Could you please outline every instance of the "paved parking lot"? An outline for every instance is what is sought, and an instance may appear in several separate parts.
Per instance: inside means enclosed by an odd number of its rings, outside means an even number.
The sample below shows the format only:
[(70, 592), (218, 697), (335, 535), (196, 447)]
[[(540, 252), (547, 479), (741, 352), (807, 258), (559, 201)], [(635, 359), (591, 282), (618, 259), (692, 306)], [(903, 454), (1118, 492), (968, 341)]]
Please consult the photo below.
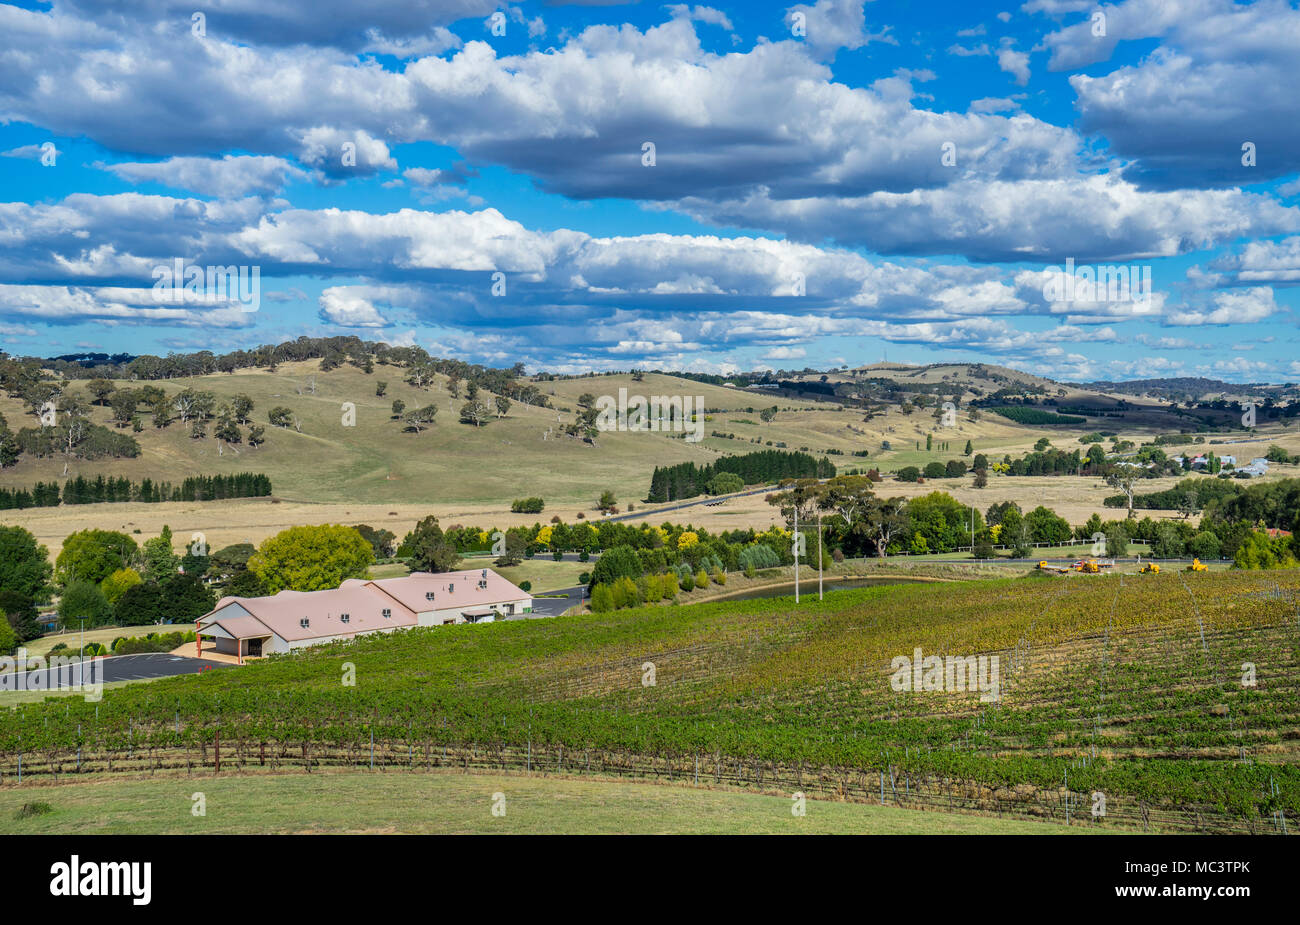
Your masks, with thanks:
[(566, 610), (582, 602), (587, 587), (579, 585), (574, 587), (550, 591), (540, 592), (549, 595), (564, 595), (564, 597), (534, 597), (532, 613), (512, 616), (506, 619), (525, 619), (557, 616)]
[[(107, 683), (117, 681), (151, 679), (193, 673), (227, 666), (219, 662), (164, 653), (147, 653), (103, 658), (94, 669), (86, 668), (86, 681)], [(8, 681), (8, 690), (53, 690), (61, 687), (76, 686), (80, 683), (81, 666), (73, 665), (59, 669), (44, 668), (38, 671), (20, 672)]]

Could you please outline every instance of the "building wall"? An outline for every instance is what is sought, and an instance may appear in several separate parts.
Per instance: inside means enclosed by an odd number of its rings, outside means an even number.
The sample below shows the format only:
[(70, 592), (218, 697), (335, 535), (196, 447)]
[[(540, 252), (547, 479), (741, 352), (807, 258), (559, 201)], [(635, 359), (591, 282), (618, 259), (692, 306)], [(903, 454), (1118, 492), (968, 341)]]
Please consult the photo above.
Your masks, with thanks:
[(277, 635), (272, 636), (270, 648), (265, 642), (263, 648), (264, 653), (272, 651), (278, 653), (287, 652), (312, 646), (327, 644), (339, 640), (349, 640), (361, 636), (370, 635), (378, 633), (389, 634), (410, 627), (400, 626), (395, 626), (354, 633), (314, 637), (297, 640), (285, 640)]
[[(434, 626), (445, 625), (449, 619), (454, 625), (467, 622), (461, 614), (464, 610), (479, 609), (484, 606), (489, 606), (498, 611), (498, 618), (513, 614), (520, 614), (531, 609), (532, 603), (531, 596), (512, 601), (504, 602), (493, 605), (483, 605), (470, 603), (417, 613), (418, 626)], [(478, 622), (493, 622), (486, 617)]]
[[(263, 641), (262, 655), (281, 654), (304, 648), (352, 638), (376, 632), (389, 633), (408, 627), (399, 626), (363, 632), (314, 637), (296, 640), (287, 640), (276, 634)], [(467, 601), (459, 606), (453, 606), (417, 613), (417, 626), (442, 626), (448, 621), (454, 624), (462, 624), (467, 622), (462, 615), (462, 611), (486, 606)], [(510, 614), (519, 614), (531, 610), (532, 602), (531, 595), (516, 600), (489, 605), (497, 611), (498, 616), (481, 618), (478, 622), (493, 622)], [(237, 652), (234, 640), (217, 638), (205, 641), (204, 647), (215, 647), (216, 651), (233, 655)], [(249, 615), (245, 608), (233, 603), (220, 611), (219, 616)]]

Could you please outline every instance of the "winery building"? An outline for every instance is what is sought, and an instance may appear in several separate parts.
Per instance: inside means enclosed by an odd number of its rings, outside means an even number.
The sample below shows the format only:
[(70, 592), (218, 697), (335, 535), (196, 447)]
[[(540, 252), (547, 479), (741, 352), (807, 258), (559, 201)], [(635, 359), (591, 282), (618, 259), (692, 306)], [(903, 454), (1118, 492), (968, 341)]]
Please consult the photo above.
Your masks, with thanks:
[(415, 572), (406, 577), (374, 580), (349, 579), (336, 589), (310, 592), (284, 591), (263, 598), (223, 597), (213, 610), (196, 621), (196, 654), (219, 653), (236, 656), (242, 665), (243, 657), (257, 657), (376, 632), (387, 632), (410, 627), (492, 622), (499, 618), (532, 612), (532, 596), (490, 569), (438, 573)]

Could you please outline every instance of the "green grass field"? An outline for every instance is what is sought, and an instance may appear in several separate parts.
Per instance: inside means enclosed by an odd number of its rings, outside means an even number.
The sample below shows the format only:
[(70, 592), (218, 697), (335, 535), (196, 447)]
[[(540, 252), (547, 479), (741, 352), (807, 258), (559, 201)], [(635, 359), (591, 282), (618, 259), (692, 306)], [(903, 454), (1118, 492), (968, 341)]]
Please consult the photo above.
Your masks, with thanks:
[[(62, 784), (0, 788), (0, 832), (7, 834), (331, 834), (335, 833), (468, 834), (1087, 834), (1096, 828), (973, 815), (926, 812), (865, 804), (806, 800), (804, 816), (793, 816), (793, 797), (616, 781), (492, 774), (343, 772), (339, 773), (235, 775), (216, 777), (159, 776), (146, 779), (103, 778)], [(19, 809), (36, 801), (48, 804), (52, 812), (20, 818)], [(206, 816), (193, 816), (194, 794), (203, 793)], [(503, 800), (505, 815), (493, 816), (492, 808)]]
[[(492, 557), (465, 557), (458, 567), (469, 570), (481, 567), (489, 567), (517, 585), (524, 580), (531, 582), (531, 590), (533, 594), (576, 586), (580, 575), (591, 570), (595, 561), (585, 563), (565, 560), (556, 562), (548, 556), (539, 556), (525, 560), (515, 566), (499, 567), (492, 565)], [(409, 574), (409, 568), (399, 563), (371, 566), (370, 573), (371, 578), (401, 577)]]
[[(596, 562), (561, 561), (557, 562), (549, 558), (539, 556), (532, 559), (525, 559), (519, 565), (494, 569), (501, 575), (517, 585), (524, 580), (531, 582), (532, 593), (536, 593), (576, 586), (581, 574), (590, 572)], [(473, 568), (480, 560), (467, 559), (462, 567)], [(488, 564), (490, 560), (481, 560), (484, 564)]]
[[(149, 625), (150, 626), (106, 627), (87, 629), (84, 633), (84, 643), (97, 642), (109, 647), (115, 639), (121, 637), (133, 638), (145, 636), (152, 632), (173, 632), (179, 630), (183, 631), (194, 627), (165, 626)], [(76, 655), (83, 640), (83, 634), (77, 631), (45, 635), (32, 639), (24, 644), (29, 657), (46, 656), (56, 644), (63, 643), (69, 648), (62, 655)]]

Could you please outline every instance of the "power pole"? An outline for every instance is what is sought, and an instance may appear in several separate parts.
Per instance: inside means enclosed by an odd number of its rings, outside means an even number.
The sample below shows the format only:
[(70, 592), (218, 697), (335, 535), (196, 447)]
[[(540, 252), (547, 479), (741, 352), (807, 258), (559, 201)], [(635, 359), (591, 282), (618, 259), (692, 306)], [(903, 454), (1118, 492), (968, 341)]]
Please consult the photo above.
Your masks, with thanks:
[(799, 594), (799, 564), (800, 536), (798, 528), (798, 502), (796, 497), (794, 505), (794, 534), (793, 538), (795, 587), (795, 592), (796, 604), (798, 604), (800, 599)]
[(818, 512), (817, 517), (818, 545), (818, 587), (819, 601), (823, 600), (823, 580), (822, 547), (822, 541), (820, 517), (820, 512)]

